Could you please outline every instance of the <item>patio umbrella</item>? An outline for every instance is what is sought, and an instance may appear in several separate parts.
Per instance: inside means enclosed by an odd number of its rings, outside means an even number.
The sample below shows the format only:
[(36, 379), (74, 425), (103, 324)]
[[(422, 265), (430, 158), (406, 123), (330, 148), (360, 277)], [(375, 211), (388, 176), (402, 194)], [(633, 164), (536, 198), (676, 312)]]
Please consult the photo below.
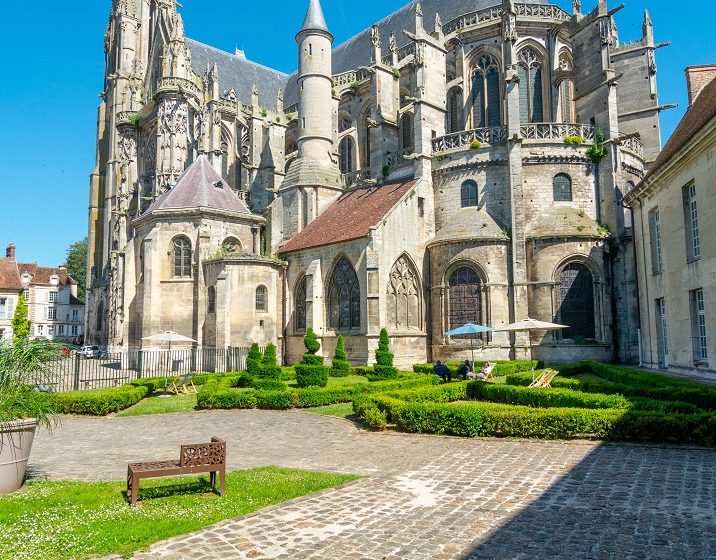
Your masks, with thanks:
[[(173, 342), (176, 343), (197, 342), (197, 341), (173, 331), (165, 331), (158, 334), (142, 338), (142, 340), (146, 340), (152, 342), (169, 342), (168, 357), (168, 361), (171, 360), (171, 346)], [(165, 390), (168, 382), (165, 379)], [(166, 365), (170, 370), (170, 362)]]
[[(494, 329), (490, 327), (469, 323), (467, 324), (444, 333), (447, 336), (474, 335), (494, 331)], [(474, 338), (470, 338), (473, 370), (474, 372)]]
[[(528, 332), (528, 343), (531, 362), (533, 358), (532, 350), (533, 348), (531, 341), (531, 335), (532, 331), (554, 331), (569, 328), (568, 326), (552, 323), (540, 321), (529, 318), (526, 320), (514, 323), (498, 329), (495, 329), (499, 332)], [(534, 364), (532, 367), (533, 380), (534, 382)]]

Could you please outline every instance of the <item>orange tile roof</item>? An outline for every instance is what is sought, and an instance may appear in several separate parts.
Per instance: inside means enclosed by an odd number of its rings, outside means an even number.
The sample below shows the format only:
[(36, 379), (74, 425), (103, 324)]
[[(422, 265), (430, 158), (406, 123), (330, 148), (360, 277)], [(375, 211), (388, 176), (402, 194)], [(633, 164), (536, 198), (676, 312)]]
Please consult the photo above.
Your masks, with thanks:
[(361, 187), (345, 192), (315, 220), (309, 224), (306, 228), (283, 245), (278, 252), (282, 254), (357, 239), (368, 236), (370, 229), (379, 223), (390, 211), (416, 184), (415, 179), (406, 182), (390, 183), (379, 186)]
[(73, 285), (78, 283), (74, 279), (70, 277), (69, 273), (66, 268), (41, 267), (34, 263), (17, 263), (20, 276), (27, 272), (32, 276), (31, 285), (49, 285), (51, 276), (57, 275), (59, 279), (59, 285)]
[(0, 289), (21, 291), (23, 289), (17, 264), (14, 258), (0, 258)]

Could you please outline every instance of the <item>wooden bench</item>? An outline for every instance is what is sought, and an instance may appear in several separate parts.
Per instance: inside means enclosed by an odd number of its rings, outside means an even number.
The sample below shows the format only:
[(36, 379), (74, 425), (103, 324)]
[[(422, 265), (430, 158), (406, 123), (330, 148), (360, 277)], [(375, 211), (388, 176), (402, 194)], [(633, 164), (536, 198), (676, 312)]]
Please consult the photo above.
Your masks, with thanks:
[(220, 477), (218, 492), (220, 496), (224, 496), (225, 486), (226, 456), (226, 442), (220, 438), (212, 437), (211, 443), (203, 444), (181, 445), (180, 460), (173, 460), (133, 463), (128, 464), (127, 483), (127, 496), (132, 506), (136, 506), (138, 499), (139, 481), (144, 478), (153, 478), (170, 476), (187, 475), (202, 473), (210, 473), (210, 482), (216, 492), (217, 473)]
[(111, 377), (96, 378), (84, 379), (79, 380), (85, 385), (85, 389), (90, 389), (90, 386), (93, 382), (110, 381), (112, 382), (114, 387), (117, 387), (120, 381), (126, 381), (130, 378), (127, 376), (115, 376)]

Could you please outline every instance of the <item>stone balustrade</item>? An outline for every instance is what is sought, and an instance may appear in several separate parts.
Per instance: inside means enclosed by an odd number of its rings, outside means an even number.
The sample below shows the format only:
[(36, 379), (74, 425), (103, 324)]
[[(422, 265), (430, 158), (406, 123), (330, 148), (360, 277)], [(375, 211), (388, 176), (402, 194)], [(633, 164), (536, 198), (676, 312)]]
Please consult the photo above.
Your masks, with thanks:
[(643, 160), (644, 155), (644, 151), (643, 144), (639, 136), (631, 136), (630, 137), (622, 138), (620, 142), (623, 149), (631, 152), (636, 155)]
[(191, 94), (198, 99), (202, 97), (201, 89), (193, 82), (187, 79), (175, 77), (166, 77), (168, 78), (163, 78), (158, 81), (157, 90), (157, 94), (164, 92), (186, 92)]
[(564, 142), (564, 139), (569, 136), (576, 136), (580, 137), (586, 142), (594, 142), (596, 133), (595, 127), (591, 125), (563, 123), (535, 123), (531, 124), (523, 124), (520, 128), (520, 133), (523, 139), (527, 141), (547, 141)]
[[(494, 6), (459, 16), (443, 25), (443, 31), (446, 36), (468, 28), (487, 22), (491, 22), (501, 20), (505, 12), (502, 6)], [(571, 17), (567, 12), (557, 6), (551, 5), (517, 3), (515, 6), (518, 18), (531, 18), (562, 21), (568, 21)]]
[(370, 169), (362, 169), (350, 173), (342, 174), (342, 178), (344, 187), (347, 188), (358, 185), (367, 180), (371, 178)]
[(117, 113), (117, 126), (128, 125), (133, 126), (133, 119), (137, 112), (129, 111), (122, 111)]
[(397, 152), (390, 152), (385, 155), (384, 161), (384, 165), (391, 169), (399, 166), (405, 163), (407, 155), (414, 153), (414, 147), (409, 147), (411, 148), (406, 148)]
[(433, 152), (438, 153), (461, 148), (469, 148), (474, 141), (478, 141), (482, 144), (488, 144), (492, 145), (505, 143), (507, 139), (507, 131), (506, 127), (489, 127), (487, 128), (482, 128), (450, 134), (433, 140)]
[(359, 69), (346, 72), (333, 76), (333, 86), (336, 88), (341, 88), (345, 86), (349, 86), (355, 83), (360, 83), (369, 79), (370, 77), (370, 70), (366, 68), (359, 68)]

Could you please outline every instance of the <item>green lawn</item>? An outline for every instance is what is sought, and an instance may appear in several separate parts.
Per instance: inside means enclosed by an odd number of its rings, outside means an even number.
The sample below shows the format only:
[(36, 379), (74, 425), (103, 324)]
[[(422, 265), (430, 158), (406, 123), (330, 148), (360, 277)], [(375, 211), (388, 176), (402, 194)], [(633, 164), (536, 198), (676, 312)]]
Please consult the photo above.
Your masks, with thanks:
[(340, 403), (319, 407), (309, 408), (303, 411), (313, 413), (324, 415), (331, 416), (346, 418), (354, 415), (352, 403)]
[(237, 517), (277, 503), (355, 480), (357, 476), (319, 473), (272, 467), (265, 467), (227, 474), (226, 495), (222, 498), (210, 492), (208, 477), (174, 478), (143, 481), (140, 491), (140, 508), (131, 508), (124, 499), (125, 483), (116, 481), (92, 483), (68, 482), (31, 482), (20, 492), (0, 498), (0, 559), (7, 560), (81, 560), (97, 555), (119, 554), (127, 557), (157, 541), (194, 531), (222, 520)]
[(168, 397), (154, 396), (144, 399), (135, 405), (117, 414), (117, 416), (121, 417), (168, 413), (191, 412), (195, 410), (197, 405), (197, 395), (172, 395)]

